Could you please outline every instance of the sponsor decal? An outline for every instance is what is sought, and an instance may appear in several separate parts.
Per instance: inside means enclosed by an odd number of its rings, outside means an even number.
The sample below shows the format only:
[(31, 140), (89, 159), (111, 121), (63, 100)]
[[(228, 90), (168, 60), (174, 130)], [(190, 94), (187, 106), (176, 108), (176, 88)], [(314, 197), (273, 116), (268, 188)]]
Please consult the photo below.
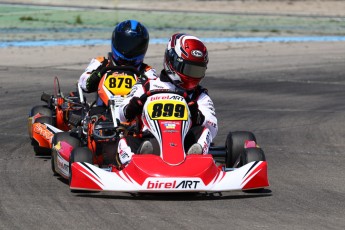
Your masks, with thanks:
[(174, 179), (176, 180), (170, 179), (163, 179), (157, 180), (148, 180), (146, 187), (148, 189), (158, 190), (161, 189), (161, 190), (166, 189), (170, 189), (175, 190), (173, 189), (179, 190), (198, 189), (200, 186), (201, 188), (201, 180), (199, 179)]
[[(183, 101), (184, 98), (182, 96), (176, 95), (167, 95), (161, 96), (157, 95), (159, 96), (152, 96), (150, 97), (150, 101), (161, 100), (174, 100)], [(162, 90), (163, 93), (166, 90)]]
[(174, 123), (170, 123), (166, 122), (168, 123), (164, 123), (165, 128), (168, 129), (175, 129), (176, 128), (176, 124)]
[(46, 140), (51, 141), (54, 135), (53, 133), (48, 130), (47, 131), (47, 126), (43, 124), (36, 123), (36, 125), (34, 127), (34, 132), (37, 133), (46, 139)]
[(68, 162), (65, 160), (58, 154), (57, 157), (57, 165), (61, 172), (64, 176), (69, 176), (69, 162)]
[(118, 107), (119, 107), (119, 106), (123, 101), (124, 99), (125, 98), (119, 95), (112, 95), (111, 94), (110, 99), (115, 101), (115, 106)]
[(165, 130), (162, 132), (167, 133), (176, 133), (180, 131), (176, 130)]
[(207, 125), (211, 126), (215, 128), (217, 127), (217, 124), (213, 122), (209, 121), (207, 121)]
[(153, 84), (154, 89), (155, 88), (162, 89), (165, 87), (155, 84)]
[(199, 50), (192, 50), (191, 53), (194, 57), (198, 57), (199, 58), (203, 56), (203, 52)]
[(171, 95), (169, 99), (174, 100), (184, 101), (182, 100), (185, 99), (181, 96), (175, 95), (172, 96)]

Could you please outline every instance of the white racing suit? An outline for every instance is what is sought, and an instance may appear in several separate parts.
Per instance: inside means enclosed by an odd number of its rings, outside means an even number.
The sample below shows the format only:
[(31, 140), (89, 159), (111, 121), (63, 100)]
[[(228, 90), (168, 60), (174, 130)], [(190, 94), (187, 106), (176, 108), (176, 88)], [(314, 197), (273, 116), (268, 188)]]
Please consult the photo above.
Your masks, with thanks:
[[(197, 87), (198, 91), (196, 90), (192, 93), (188, 95), (197, 102), (199, 112), (204, 116), (203, 122), (199, 125), (203, 127), (202, 131), (197, 141), (202, 147), (202, 153), (206, 154), (212, 141), (216, 137), (218, 130), (217, 119), (216, 117), (214, 105), (206, 90), (201, 88), (202, 87)], [(125, 116), (125, 110), (130, 100), (134, 97), (140, 97), (146, 92), (150, 90), (161, 89), (165, 89), (174, 90), (177, 88), (171, 81), (164, 73), (164, 70), (160, 77), (154, 80), (148, 80), (144, 83), (145, 79), (140, 80), (133, 86), (131, 91), (127, 98), (126, 97), (121, 105), (120, 104), (119, 117), (121, 122), (126, 122), (127, 120)], [(118, 150), (120, 160), (122, 164), (126, 164), (130, 161), (133, 154), (131, 147), (127, 142), (125, 138), (124, 138), (119, 141)], [(143, 131), (148, 130), (144, 125)]]

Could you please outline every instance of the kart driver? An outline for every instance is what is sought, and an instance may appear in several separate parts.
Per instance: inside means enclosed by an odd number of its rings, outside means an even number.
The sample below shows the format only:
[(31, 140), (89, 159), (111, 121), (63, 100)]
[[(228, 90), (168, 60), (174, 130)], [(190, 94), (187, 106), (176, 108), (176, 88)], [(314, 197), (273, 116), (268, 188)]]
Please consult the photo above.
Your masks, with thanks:
[(108, 53), (108, 58), (102, 57), (102, 56), (92, 59), (82, 75), (80, 76), (79, 83), (82, 89), (87, 93), (96, 92), (98, 88), (98, 85), (101, 79), (100, 73), (105, 67), (114, 66), (129, 66), (136, 67), (139, 71), (141, 73), (151, 80), (157, 78), (155, 69), (143, 62), (149, 43), (149, 33), (143, 24), (135, 20), (125, 20), (127, 21), (120, 22), (114, 29), (112, 33), (111, 46), (111, 52)]
[[(164, 67), (160, 74), (160, 77), (154, 80), (150, 80), (144, 77), (138, 80), (127, 97), (120, 106), (120, 122), (131, 121), (142, 114), (143, 106), (143, 102), (139, 99), (146, 91), (157, 89), (167, 89), (172, 90), (181, 89), (186, 91), (191, 100), (188, 104), (191, 113), (192, 121), (192, 127), (185, 138), (184, 149), (187, 150), (187, 154), (206, 154), (212, 141), (216, 136), (218, 129), (214, 105), (205, 88), (198, 85), (205, 76), (208, 62), (208, 55), (206, 47), (197, 37), (180, 33), (176, 33), (170, 39), (165, 50)], [(134, 153), (153, 153), (152, 141), (144, 141), (142, 139), (129, 136), (124, 138), (120, 139), (118, 146), (119, 159), (123, 165), (127, 164), (131, 159)], [(145, 125), (143, 128), (143, 137), (145, 132)]]

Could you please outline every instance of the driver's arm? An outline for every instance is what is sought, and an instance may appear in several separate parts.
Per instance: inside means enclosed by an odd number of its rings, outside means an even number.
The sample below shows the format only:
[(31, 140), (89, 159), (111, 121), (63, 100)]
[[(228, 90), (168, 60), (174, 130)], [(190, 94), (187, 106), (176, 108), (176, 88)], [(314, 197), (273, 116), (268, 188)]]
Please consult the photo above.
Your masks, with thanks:
[(142, 83), (139, 81), (137, 81), (137, 82), (132, 88), (130, 92), (125, 99), (124, 99), (119, 108), (119, 116), (120, 122), (128, 122), (129, 120), (127, 119), (128, 115), (128, 113), (126, 118), (126, 111), (128, 104), (136, 98), (139, 98), (145, 93), (144, 90)]
[(107, 66), (108, 62), (108, 60), (103, 57), (98, 57), (91, 60), (91, 61), (85, 70), (82, 74), (79, 79), (79, 84), (83, 90), (84, 91), (89, 93), (97, 91), (98, 85), (100, 81), (101, 77), (99, 73), (103, 68)]
[(197, 101), (199, 110), (202, 114), (204, 116), (204, 120), (202, 124), (201, 125), (209, 129), (213, 139), (216, 137), (218, 130), (217, 118), (216, 117), (215, 108), (213, 102), (210, 97), (206, 94), (202, 93), (204, 94), (201, 94)]

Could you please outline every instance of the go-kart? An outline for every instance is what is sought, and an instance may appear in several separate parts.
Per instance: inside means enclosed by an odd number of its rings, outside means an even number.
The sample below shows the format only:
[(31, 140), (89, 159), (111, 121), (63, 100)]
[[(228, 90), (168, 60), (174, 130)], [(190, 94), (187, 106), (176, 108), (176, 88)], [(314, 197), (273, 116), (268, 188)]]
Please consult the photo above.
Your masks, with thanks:
[[(191, 118), (187, 102), (188, 98), (185, 93), (163, 90), (149, 91), (140, 99), (145, 102), (143, 109), (142, 120), (159, 144), (158, 151), (142, 154), (135, 154), (125, 168), (119, 168), (113, 165), (106, 168), (101, 168), (96, 165), (90, 150), (84, 147), (77, 147), (72, 150), (69, 160), (70, 173), (69, 180), (71, 191), (87, 190), (92, 191), (107, 191), (128, 192), (132, 193), (139, 192), (217, 192), (239, 190), (243, 191), (261, 189), (269, 186), (267, 172), (267, 164), (263, 150), (257, 145), (255, 137), (251, 132), (241, 131), (229, 133), (225, 146), (218, 147), (214, 146), (210, 147), (209, 154), (187, 154), (183, 144), (187, 133), (191, 126)], [(222, 165), (216, 164), (215, 157), (223, 157), (226, 163)]]
[[(70, 131), (60, 132), (55, 132), (51, 142), (51, 166), (54, 173), (68, 179), (70, 175), (70, 161), (85, 161), (103, 167), (108, 167), (108, 165), (118, 165), (116, 159), (116, 146), (118, 139), (122, 136), (136, 133), (137, 128), (135, 123), (131, 124), (120, 123), (118, 117), (118, 107), (129, 92), (135, 83), (137, 78), (140, 74), (137, 69), (132, 67), (120, 66), (106, 68), (100, 73), (102, 77), (100, 81), (97, 94), (98, 96), (96, 100), (90, 104), (81, 104), (84, 111), (88, 110), (84, 116), (74, 120), (81, 121), (79, 126)], [(83, 97), (81, 90), (79, 94)]]
[(47, 104), (45, 105), (38, 105), (33, 107), (29, 112), (28, 125), (28, 131), (32, 146), (33, 146), (36, 154), (50, 154), (52, 145), (52, 138), (57, 132), (68, 131), (79, 125), (80, 120), (79, 117), (86, 113), (83, 106), (85, 98), (80, 97), (81, 88), (79, 86), (77, 91), (69, 93), (66, 97), (61, 91), (58, 78), (54, 77), (54, 94), (52, 95), (43, 92), (40, 99)]

